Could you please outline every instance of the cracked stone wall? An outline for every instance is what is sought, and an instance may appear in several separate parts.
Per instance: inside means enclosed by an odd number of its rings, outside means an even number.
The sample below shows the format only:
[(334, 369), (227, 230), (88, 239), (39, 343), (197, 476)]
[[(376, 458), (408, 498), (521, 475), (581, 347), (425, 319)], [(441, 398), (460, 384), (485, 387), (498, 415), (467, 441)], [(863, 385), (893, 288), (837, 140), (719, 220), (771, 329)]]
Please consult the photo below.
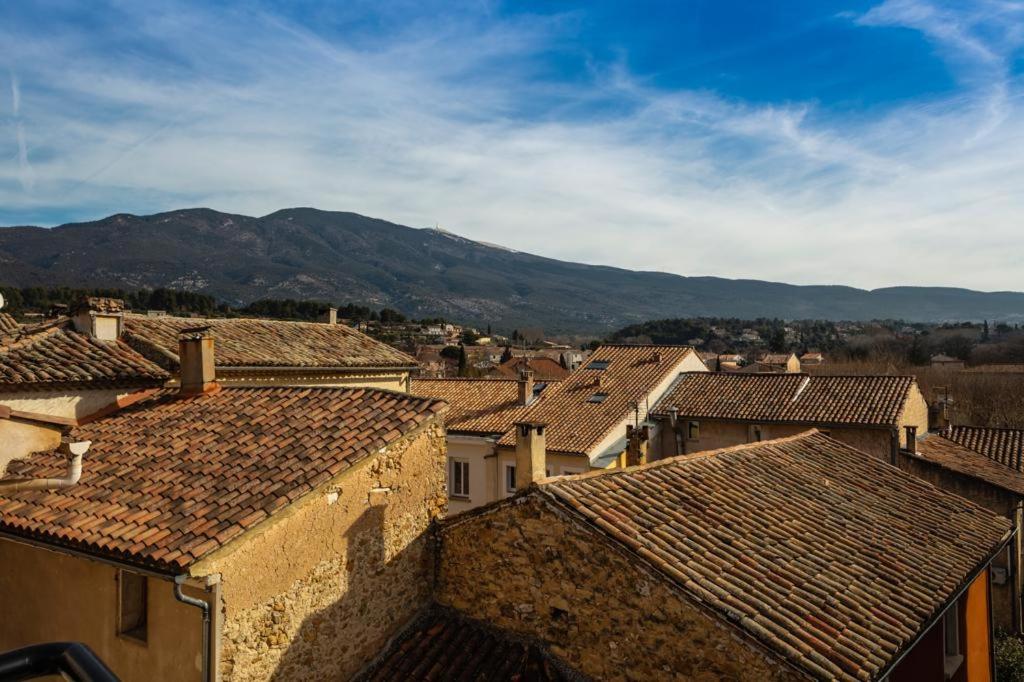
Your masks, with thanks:
[(532, 495), (513, 503), (450, 521), (440, 528), (437, 600), (471, 616), (545, 642), (554, 654), (589, 677), (605, 680), (780, 680), (803, 679), (728, 625), (698, 609), (676, 585), (609, 542), (606, 538)]
[(327, 487), (299, 501), (243, 542), (228, 547), (196, 567), (193, 574), (221, 574), (222, 616), (219, 671), (223, 680), (270, 680), (347, 679), (376, 655), (393, 633), (430, 600), (433, 566), (428, 530), (431, 520), (445, 511), (445, 435), (442, 427), (434, 421), (332, 481)]

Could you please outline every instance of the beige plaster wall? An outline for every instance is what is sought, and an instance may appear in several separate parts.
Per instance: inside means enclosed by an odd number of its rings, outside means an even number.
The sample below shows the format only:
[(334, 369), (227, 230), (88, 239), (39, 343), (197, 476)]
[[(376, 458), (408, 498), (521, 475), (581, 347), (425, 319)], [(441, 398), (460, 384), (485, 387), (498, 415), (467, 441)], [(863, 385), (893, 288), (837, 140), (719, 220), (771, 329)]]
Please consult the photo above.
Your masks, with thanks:
[(446, 474), (451, 477), (451, 468), (450, 464), (453, 459), (468, 462), (470, 471), (468, 497), (457, 497), (451, 494), (452, 489), (450, 479), (446, 488), (449, 493), (448, 514), (457, 514), (493, 501), (493, 483), (488, 479), (492, 475), (495, 446), (495, 439), (491, 438), (461, 435), (449, 433), (446, 442), (449, 465)]
[(906, 434), (904, 426), (916, 426), (918, 437), (926, 434), (928, 430), (928, 409), (927, 402), (915, 382), (908, 395), (899, 424), (900, 447), (906, 447)]
[(0, 477), (6, 472), (7, 466), (12, 460), (25, 458), (34, 453), (52, 450), (60, 445), (62, 429), (56, 426), (23, 421), (15, 419), (0, 419)]
[(606, 680), (767, 680), (800, 679), (773, 658), (757, 649), (736, 630), (699, 610), (674, 584), (614, 546), (600, 534), (548, 506), (535, 495), (488, 511), (453, 519), (439, 530), (438, 601), (503, 628), (541, 639), (558, 656), (590, 678)]
[(432, 519), (445, 513), (445, 433), (439, 421), (433, 421), (331, 482), (192, 568), (194, 575), (220, 574), (223, 615), (220, 670), (224, 680), (269, 680), (347, 679), (379, 651), (389, 637), (431, 598), (432, 557), (426, 532)]
[(38, 390), (15, 392), (6, 391), (0, 394), (0, 404), (15, 410), (75, 419), (81, 419), (111, 405), (139, 389), (123, 389), (82, 390), (58, 390), (54, 391)]
[[(114, 566), (0, 539), (0, 651), (48, 641), (79, 641), (88, 645), (123, 681), (146, 680), (197, 682), (201, 676), (202, 617), (199, 609), (177, 602), (173, 595), (173, 581), (148, 578), (148, 635), (146, 644), (118, 635), (118, 571)], [(201, 592), (186, 588), (186, 593), (201, 598)]]
[[(736, 422), (705, 420), (689, 420), (680, 417), (680, 427), (684, 433), (684, 453), (700, 452), (738, 445), (756, 441), (755, 427), (760, 428), (761, 440), (768, 440), (791, 436), (816, 428), (812, 425), (766, 424), (751, 424)], [(891, 431), (884, 429), (850, 428), (820, 426), (818, 430), (827, 431), (829, 436), (852, 447), (875, 456), (887, 462), (891, 460)], [(688, 421), (698, 421), (700, 425), (700, 437), (694, 441), (685, 437), (688, 433), (687, 425)]]

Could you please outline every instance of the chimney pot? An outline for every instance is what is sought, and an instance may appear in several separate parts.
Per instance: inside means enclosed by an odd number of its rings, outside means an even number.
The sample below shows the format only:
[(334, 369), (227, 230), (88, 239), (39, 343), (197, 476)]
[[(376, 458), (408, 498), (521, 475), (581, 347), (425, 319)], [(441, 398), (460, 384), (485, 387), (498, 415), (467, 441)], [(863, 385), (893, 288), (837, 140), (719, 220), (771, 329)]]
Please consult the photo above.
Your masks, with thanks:
[(546, 477), (546, 424), (531, 422), (520, 422), (515, 424), (516, 428), (516, 443), (515, 447), (516, 465), (516, 489), (521, 490)]
[(334, 307), (329, 307), (320, 317), (321, 321), (329, 325), (337, 325), (337, 315), (338, 309)]
[(905, 425), (906, 439), (906, 445), (905, 447), (906, 451), (912, 454), (916, 454), (916, 435), (917, 427), (913, 425)]
[(209, 392), (216, 388), (214, 348), (214, 339), (207, 326), (182, 330), (179, 339), (180, 393), (184, 395), (195, 395)]

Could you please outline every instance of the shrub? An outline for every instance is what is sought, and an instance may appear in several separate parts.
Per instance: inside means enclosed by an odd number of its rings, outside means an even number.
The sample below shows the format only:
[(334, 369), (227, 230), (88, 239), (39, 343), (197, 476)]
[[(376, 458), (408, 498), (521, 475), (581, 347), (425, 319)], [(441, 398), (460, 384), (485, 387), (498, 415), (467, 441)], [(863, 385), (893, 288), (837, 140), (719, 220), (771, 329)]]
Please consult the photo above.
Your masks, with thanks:
[(1014, 635), (999, 631), (996, 636), (994, 650), (995, 658), (996, 682), (1024, 682), (1024, 643)]

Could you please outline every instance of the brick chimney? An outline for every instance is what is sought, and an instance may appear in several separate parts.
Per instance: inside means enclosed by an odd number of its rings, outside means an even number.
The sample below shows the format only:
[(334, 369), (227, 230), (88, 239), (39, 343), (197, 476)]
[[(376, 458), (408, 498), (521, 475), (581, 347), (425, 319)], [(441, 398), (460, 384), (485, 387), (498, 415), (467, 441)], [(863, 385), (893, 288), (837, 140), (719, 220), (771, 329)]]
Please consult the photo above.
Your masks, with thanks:
[(320, 321), (329, 325), (337, 325), (337, 315), (338, 309), (334, 307), (331, 307), (326, 311), (320, 315)]
[(208, 327), (197, 327), (182, 330), (179, 337), (180, 389), (181, 395), (194, 395), (211, 392), (217, 388), (215, 372), (214, 345), (214, 339)]
[(120, 336), (123, 328), (124, 305), (123, 300), (113, 298), (87, 297), (76, 302), (69, 310), (75, 330), (80, 333), (89, 335), (98, 340), (107, 341), (117, 340)]
[(519, 422), (515, 424), (516, 434), (515, 454), (516, 458), (516, 489), (521, 490), (546, 476), (546, 424), (531, 422)]
[(518, 383), (518, 404), (522, 406), (527, 406), (533, 401), (534, 393), (534, 374), (531, 370), (525, 369), (520, 372)]
[(647, 459), (649, 442), (649, 427), (645, 425), (638, 428), (631, 425), (627, 425), (627, 447), (624, 466), (634, 466), (647, 463)]
[(905, 450), (911, 454), (916, 454), (916, 437), (917, 427), (913, 425), (907, 425), (904, 427), (906, 435), (906, 441)]

